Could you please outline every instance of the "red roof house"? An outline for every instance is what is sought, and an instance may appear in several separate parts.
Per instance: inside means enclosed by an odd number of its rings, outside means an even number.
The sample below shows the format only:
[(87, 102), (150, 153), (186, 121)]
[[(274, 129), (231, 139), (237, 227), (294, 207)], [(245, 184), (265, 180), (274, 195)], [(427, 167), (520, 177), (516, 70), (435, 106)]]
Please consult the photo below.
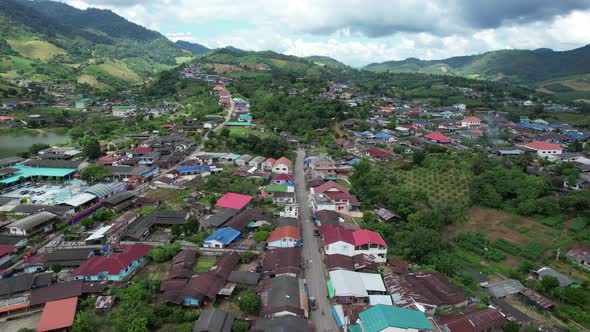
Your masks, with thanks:
[(241, 210), (254, 198), (251, 196), (233, 193), (227, 193), (217, 201), (215, 205), (217, 207), (227, 208), (237, 210)]
[(424, 138), (430, 141), (437, 142), (437, 143), (446, 144), (451, 142), (452, 141), (451, 138), (448, 137), (439, 132), (434, 132), (430, 134), (424, 136)]
[(367, 155), (375, 159), (380, 160), (384, 160), (391, 159), (395, 156), (394, 155), (386, 151), (376, 148), (369, 148), (367, 151)]
[(550, 155), (558, 154), (562, 154), (565, 150), (560, 146), (556, 144), (551, 143), (544, 141), (534, 141), (524, 145), (528, 148), (534, 151), (536, 151), (537, 155), (544, 157)]
[(151, 153), (153, 150), (152, 148), (148, 147), (136, 147), (131, 151), (133, 155), (143, 155)]
[(121, 159), (121, 157), (109, 156), (103, 156), (96, 161), (99, 163), (105, 165), (112, 165)]
[(271, 231), (266, 241), (269, 247), (276, 247), (281, 248), (294, 247), (298, 246), (299, 242), (301, 238), (300, 231), (299, 227), (291, 226), (284, 226)]
[(369, 230), (361, 230), (353, 232), (355, 246), (360, 246), (368, 244), (374, 244), (382, 246), (387, 247), (387, 245), (379, 233)]
[(73, 271), (72, 276), (77, 279), (93, 280), (97, 280), (105, 278), (117, 281), (123, 279), (132, 273), (138, 266), (142, 264), (147, 254), (153, 247), (149, 245), (141, 244), (134, 244), (116, 247), (109, 256), (102, 256), (96, 255), (87, 260), (75, 270)]
[(506, 317), (496, 308), (483, 308), (485, 309), (480, 309), (461, 314), (454, 314), (443, 317), (439, 320), (439, 324), (445, 327), (449, 332), (468, 332), (491, 331), (501, 330), (506, 321)]
[(40, 332), (50, 331), (69, 328), (73, 324), (76, 312), (78, 297), (72, 297), (65, 299), (46, 303), (39, 323), (37, 331)]

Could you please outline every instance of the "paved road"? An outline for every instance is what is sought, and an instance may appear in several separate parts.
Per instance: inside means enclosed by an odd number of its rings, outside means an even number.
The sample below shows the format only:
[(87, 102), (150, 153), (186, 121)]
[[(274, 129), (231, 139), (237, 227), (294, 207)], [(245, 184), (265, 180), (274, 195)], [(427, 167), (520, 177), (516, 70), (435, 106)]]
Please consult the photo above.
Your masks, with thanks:
[(318, 244), (317, 239), (314, 235), (314, 226), (311, 220), (311, 210), (308, 203), (308, 197), (305, 184), (304, 169), (305, 150), (298, 150), (295, 168), (296, 197), (300, 206), (299, 210), (300, 220), (302, 228), (303, 246), (302, 255), (306, 263), (305, 277), (307, 280), (309, 295), (315, 297), (317, 302), (318, 309), (310, 313), (316, 332), (329, 332), (338, 331), (339, 329), (331, 313), (329, 302), (327, 298), (327, 292), (324, 263), (318, 249)]

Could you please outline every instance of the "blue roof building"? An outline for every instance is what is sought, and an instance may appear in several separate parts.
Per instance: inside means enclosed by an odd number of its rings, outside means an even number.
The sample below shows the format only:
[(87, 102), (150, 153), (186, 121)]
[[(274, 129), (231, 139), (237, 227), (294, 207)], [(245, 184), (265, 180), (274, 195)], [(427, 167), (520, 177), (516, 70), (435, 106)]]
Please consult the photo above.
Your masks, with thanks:
[(206, 165), (194, 165), (192, 166), (178, 166), (176, 167), (176, 171), (179, 175), (194, 174), (198, 174), (208, 172), (210, 172), (210, 166)]
[(378, 139), (382, 140), (387, 141), (393, 138), (394, 137), (390, 135), (385, 133), (380, 132), (372, 136), (376, 139)]
[(249, 114), (240, 114), (238, 118), (238, 121), (251, 122), (253, 119), (253, 117)]
[(228, 245), (240, 237), (241, 233), (231, 227), (224, 227), (218, 229), (212, 234), (207, 238), (203, 241), (203, 247), (210, 248), (222, 248)]

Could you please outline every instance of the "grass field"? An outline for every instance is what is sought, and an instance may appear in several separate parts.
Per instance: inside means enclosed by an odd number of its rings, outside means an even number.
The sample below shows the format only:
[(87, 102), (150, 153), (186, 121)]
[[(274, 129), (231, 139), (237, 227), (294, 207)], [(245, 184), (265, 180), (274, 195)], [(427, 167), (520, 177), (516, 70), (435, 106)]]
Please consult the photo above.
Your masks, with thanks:
[(208, 271), (215, 265), (216, 261), (216, 257), (214, 256), (200, 256), (198, 259), (197, 264), (193, 267), (193, 271), (196, 272), (206, 272)]
[(7, 41), (11, 48), (21, 55), (27, 58), (33, 59), (46, 60), (50, 60), (55, 56), (61, 54), (67, 54), (66, 51), (52, 44), (45, 41), (33, 40), (29, 41), (7, 40)]
[(117, 78), (132, 82), (140, 82), (142, 81), (141, 77), (134, 72), (130, 69), (128, 67), (124, 62), (119, 61), (109, 62), (97, 66), (102, 69), (107, 74)]
[(77, 82), (80, 83), (84, 83), (101, 90), (105, 90), (109, 88), (109, 86), (103, 83), (98, 81), (95, 76), (84, 74), (79, 76)]
[(259, 130), (255, 129), (245, 128), (231, 127), (230, 130), (230, 136), (235, 137), (242, 137), (250, 135), (255, 135), (264, 138), (268, 137), (272, 135), (272, 132), (271, 132), (267, 130), (263, 132)]
[(427, 194), (432, 204), (440, 203), (444, 204), (451, 203), (459, 203), (465, 206), (469, 205), (469, 184), (471, 180), (470, 174), (454, 169), (447, 171), (436, 171), (425, 168), (415, 168), (409, 171), (400, 170), (397, 174), (400, 180), (401, 185), (413, 191), (421, 191)]

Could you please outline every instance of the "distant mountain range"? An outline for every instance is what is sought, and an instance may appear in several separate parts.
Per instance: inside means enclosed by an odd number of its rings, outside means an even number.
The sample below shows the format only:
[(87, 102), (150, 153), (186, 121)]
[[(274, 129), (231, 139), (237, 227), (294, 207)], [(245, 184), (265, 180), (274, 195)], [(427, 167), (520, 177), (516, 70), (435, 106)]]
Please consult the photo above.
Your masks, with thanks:
[(160, 71), (177, 65), (177, 58), (191, 56), (192, 52), (179, 47), (159, 33), (130, 22), (110, 11), (92, 8), (81, 10), (63, 3), (44, 0), (1, 0), (0, 5), (0, 76), (8, 78), (12, 77), (40, 81), (77, 81), (102, 89), (110, 89), (138, 83)]
[(212, 49), (207, 48), (207, 47), (197, 43), (194, 43), (186, 41), (179, 40), (175, 42), (176, 46), (177, 46), (183, 49), (191, 52), (196, 55), (203, 54), (204, 54), (210, 51)]
[(454, 57), (441, 60), (423, 60), (411, 58), (401, 61), (391, 61), (369, 64), (363, 69), (378, 72), (390, 72), (394, 73), (407, 72), (413, 72), (431, 74), (441, 74), (454, 75), (495, 80), (502, 80), (517, 83), (534, 85), (543, 81), (552, 80), (575, 75), (590, 73), (590, 45), (573, 50), (557, 52), (549, 49), (525, 50), (507, 50), (493, 51), (478, 55)]
[(346, 68), (350, 69), (351, 67), (337, 60), (327, 56), (307, 56), (309, 57), (305, 57), (305, 59), (321, 65), (324, 65), (329, 67), (345, 69)]

